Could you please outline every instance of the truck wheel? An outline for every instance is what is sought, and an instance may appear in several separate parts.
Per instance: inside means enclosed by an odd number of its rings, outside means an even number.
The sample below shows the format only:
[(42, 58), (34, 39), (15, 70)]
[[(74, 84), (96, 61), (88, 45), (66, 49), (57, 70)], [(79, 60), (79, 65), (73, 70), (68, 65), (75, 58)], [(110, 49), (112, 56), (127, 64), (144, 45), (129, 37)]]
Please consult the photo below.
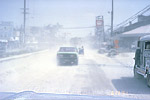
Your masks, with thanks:
[(136, 67), (134, 65), (134, 78), (138, 78), (138, 79), (142, 78), (142, 75), (138, 74), (136, 71)]
[(150, 86), (150, 74), (147, 74), (147, 84), (149, 88)]

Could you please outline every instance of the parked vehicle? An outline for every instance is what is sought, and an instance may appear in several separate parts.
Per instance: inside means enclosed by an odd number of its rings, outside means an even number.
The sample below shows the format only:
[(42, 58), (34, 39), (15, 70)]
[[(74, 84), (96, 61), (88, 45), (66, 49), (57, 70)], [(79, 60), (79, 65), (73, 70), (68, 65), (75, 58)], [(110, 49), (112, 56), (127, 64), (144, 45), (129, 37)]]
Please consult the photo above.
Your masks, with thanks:
[(82, 46), (83, 47), (79, 48), (78, 52), (79, 51), (78, 53), (82, 55), (84, 55), (84, 47)]
[(102, 47), (100, 49), (99, 47), (98, 53), (102, 54), (107, 52), (108, 50), (106, 48)]
[(133, 59), (135, 59), (134, 72), (134, 77), (139, 78), (142, 76), (146, 77), (147, 79), (147, 84), (150, 88), (150, 35), (147, 35), (142, 37), (138, 40), (136, 52), (135, 54), (135, 58)]
[(5, 54), (6, 52), (7, 46), (7, 42), (8, 44), (7, 40), (0, 40), (0, 54), (1, 56)]
[(116, 49), (110, 49), (107, 56), (112, 57), (118, 54)]

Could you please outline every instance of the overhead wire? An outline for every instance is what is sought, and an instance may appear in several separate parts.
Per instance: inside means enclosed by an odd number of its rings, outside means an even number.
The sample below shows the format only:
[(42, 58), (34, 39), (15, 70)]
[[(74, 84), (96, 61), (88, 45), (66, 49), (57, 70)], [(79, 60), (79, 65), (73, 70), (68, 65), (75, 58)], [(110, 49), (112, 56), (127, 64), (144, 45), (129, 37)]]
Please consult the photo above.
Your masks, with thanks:
[(131, 22), (138, 18), (138, 15), (141, 15), (145, 13), (150, 10), (150, 5), (149, 5), (147, 6), (141, 10), (139, 11), (135, 14), (129, 18), (117, 25), (117, 27), (124, 26), (128, 24), (130, 20)]
[(95, 28), (97, 26), (89, 26), (87, 27), (63, 27), (60, 29), (86, 29), (91, 28)]

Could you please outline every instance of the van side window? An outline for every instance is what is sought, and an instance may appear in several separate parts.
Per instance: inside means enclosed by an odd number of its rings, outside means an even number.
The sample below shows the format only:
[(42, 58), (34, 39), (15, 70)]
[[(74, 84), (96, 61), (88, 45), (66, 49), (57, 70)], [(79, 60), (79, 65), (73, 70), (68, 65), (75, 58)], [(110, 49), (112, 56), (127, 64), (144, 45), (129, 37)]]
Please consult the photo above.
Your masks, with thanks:
[(137, 46), (138, 47), (140, 47), (140, 41), (138, 41)]
[(145, 49), (150, 50), (150, 40), (149, 42), (145, 42)]

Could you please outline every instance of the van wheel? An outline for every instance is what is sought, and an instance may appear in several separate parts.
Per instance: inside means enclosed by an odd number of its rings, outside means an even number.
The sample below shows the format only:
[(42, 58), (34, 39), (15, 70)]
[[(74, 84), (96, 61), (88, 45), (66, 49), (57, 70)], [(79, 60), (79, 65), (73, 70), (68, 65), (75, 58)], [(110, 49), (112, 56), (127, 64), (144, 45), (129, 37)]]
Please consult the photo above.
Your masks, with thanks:
[(149, 88), (150, 86), (150, 74), (147, 74), (147, 84)]
[(138, 78), (138, 79), (142, 78), (142, 75), (138, 74), (137, 71), (136, 67), (134, 65), (134, 78)]

